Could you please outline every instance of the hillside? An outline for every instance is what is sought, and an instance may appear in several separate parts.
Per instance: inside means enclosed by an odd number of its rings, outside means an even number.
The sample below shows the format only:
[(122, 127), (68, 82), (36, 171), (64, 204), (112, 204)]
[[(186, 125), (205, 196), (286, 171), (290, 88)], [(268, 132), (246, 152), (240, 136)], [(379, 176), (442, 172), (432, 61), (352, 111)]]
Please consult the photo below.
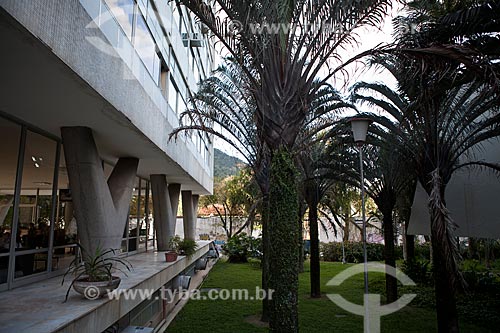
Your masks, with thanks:
[(230, 156), (218, 149), (214, 148), (214, 178), (224, 178), (231, 175), (235, 175), (237, 172), (245, 163), (236, 157)]

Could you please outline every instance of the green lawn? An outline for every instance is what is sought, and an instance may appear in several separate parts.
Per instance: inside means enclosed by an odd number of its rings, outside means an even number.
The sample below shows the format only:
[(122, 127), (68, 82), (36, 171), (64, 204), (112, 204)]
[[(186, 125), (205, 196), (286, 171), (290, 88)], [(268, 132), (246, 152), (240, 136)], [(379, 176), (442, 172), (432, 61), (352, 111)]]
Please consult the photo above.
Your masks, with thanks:
[[(167, 332), (208, 332), (212, 333), (221, 332), (266, 332), (267, 329), (255, 326), (247, 322), (248, 318), (259, 314), (261, 307), (261, 301), (203, 300), (190, 300), (167, 330)], [(300, 332), (363, 332), (363, 326), (362, 317), (351, 314), (343, 310), (330, 301), (326, 296), (320, 299), (309, 299), (309, 271), (306, 263), (306, 271), (300, 275), (299, 298)], [(432, 296), (431, 288), (421, 288), (421, 297), (414, 300), (417, 306), (412, 304), (398, 312), (382, 318), (382, 332), (436, 332), (436, 318), (435, 311), (421, 300)], [(202, 288), (246, 289), (250, 290), (250, 296), (255, 290), (256, 286), (260, 286), (261, 272), (256, 262), (245, 264), (230, 264), (226, 262), (219, 261), (209, 274)], [(327, 287), (326, 283), (337, 274), (350, 265), (337, 263), (321, 262), (322, 293), (338, 293), (350, 301), (362, 305), (363, 287), (363, 277), (361, 273), (346, 281), (340, 287)], [(481, 320), (474, 320), (469, 318), (467, 322), (461, 321), (461, 332), (493, 332), (497, 330), (479, 326)], [(384, 283), (383, 274), (370, 274), (369, 282), (371, 292), (384, 290)]]

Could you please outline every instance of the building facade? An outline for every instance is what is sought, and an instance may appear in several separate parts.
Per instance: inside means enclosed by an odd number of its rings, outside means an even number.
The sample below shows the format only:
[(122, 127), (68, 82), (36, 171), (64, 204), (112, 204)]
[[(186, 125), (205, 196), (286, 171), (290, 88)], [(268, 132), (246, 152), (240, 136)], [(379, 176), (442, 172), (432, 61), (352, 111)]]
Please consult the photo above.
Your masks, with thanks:
[(62, 274), (75, 254), (77, 241), (91, 252), (98, 247), (120, 248), (128, 254), (166, 249), (169, 238), (175, 234), (175, 219), (180, 201), (183, 213), (185, 237), (196, 239), (195, 225), (198, 196), (213, 191), (213, 145), (210, 137), (196, 132), (170, 140), (169, 134), (179, 125), (179, 115), (187, 106), (189, 96), (196, 90), (198, 82), (207, 77), (214, 68), (214, 50), (206, 31), (185, 8), (174, 1), (152, 0), (1, 0), (0, 5), (0, 164), (0, 292)]

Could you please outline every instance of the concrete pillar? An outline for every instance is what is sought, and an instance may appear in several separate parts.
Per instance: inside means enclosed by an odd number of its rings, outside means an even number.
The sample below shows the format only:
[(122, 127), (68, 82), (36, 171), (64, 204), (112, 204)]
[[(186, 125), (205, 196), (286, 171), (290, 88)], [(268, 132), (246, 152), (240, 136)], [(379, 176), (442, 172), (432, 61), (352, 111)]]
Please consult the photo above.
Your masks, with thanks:
[(182, 191), (182, 206), (183, 214), (184, 236), (185, 239), (190, 239), (195, 240), (195, 219), (193, 218), (194, 214), (193, 203), (193, 198), (192, 191)]
[(174, 184), (168, 184), (169, 195), (170, 197), (171, 205), (174, 221), (174, 226), (176, 221), (178, 208), (179, 202), (179, 198), (181, 186), (180, 184)]
[(164, 175), (150, 175), (153, 204), (153, 208), (154, 224), (156, 231), (157, 246), (159, 251), (164, 251), (168, 250), (168, 244), (171, 237), (175, 236), (175, 219), (172, 218), (172, 210), (171, 201), (167, 185), (166, 176)]
[(106, 184), (104, 172), (91, 129), (86, 127), (62, 127), (61, 131), (64, 148), (64, 153), (74, 208), (74, 215), (77, 221), (78, 233), (81, 245), (89, 254), (93, 254), (98, 247), (102, 249), (119, 249), (127, 219), (128, 210), (133, 191), (139, 160), (135, 158), (120, 158)]
[(194, 233), (196, 233), (197, 220), (198, 208), (199, 199), (199, 195), (192, 195), (193, 217), (193, 223)]

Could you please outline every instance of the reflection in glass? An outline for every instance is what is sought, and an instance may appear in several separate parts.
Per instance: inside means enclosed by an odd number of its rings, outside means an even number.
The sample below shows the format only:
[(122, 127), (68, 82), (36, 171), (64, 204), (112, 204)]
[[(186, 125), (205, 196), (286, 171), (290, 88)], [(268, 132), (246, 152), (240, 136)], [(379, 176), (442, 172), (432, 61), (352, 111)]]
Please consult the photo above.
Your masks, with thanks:
[(16, 237), (12, 235), (13, 209), (14, 193), (20, 137), (21, 135), (21, 127), (5, 119), (0, 117), (0, 156), (1, 160), (0, 167), (0, 285), (7, 282), (9, 262), (9, 250), (12, 239)]
[[(48, 267), (48, 253), (49, 252), (45, 251), (40, 253), (32, 253), (21, 255), (17, 255), (15, 258), (15, 278), (25, 277), (30, 275), (47, 271)], [(53, 266), (57, 263), (53, 261)]]
[(135, 5), (134, 0), (105, 0), (105, 1), (114, 17), (124, 32), (127, 37), (131, 40), (132, 35), (134, 12)]
[(141, 180), (140, 185), (140, 195), (138, 215), (139, 227), (138, 226), (139, 234), (139, 240), (138, 238), (139, 246), (139, 250), (145, 250), (146, 246), (147, 234), (147, 228), (146, 205), (146, 181)]
[(50, 229), (52, 210), (52, 186), (56, 156), (57, 142), (38, 134), (28, 131), (27, 134), (23, 170), (20, 202), (19, 209), (18, 229), (16, 239), (16, 249), (23, 250), (39, 248), (48, 248), (50, 237)]
[(128, 227), (129, 233), (128, 248), (128, 252), (137, 251), (138, 233), (138, 227), (139, 223), (138, 216), (138, 212), (140, 205), (140, 191), (139, 193), (140, 185), (140, 179), (136, 177), (133, 194), (130, 203), (129, 212)]
[(160, 60), (156, 52), (156, 45), (154, 40), (152, 36), (142, 15), (137, 15), (136, 26), (134, 40), (134, 46), (138, 54), (148, 71), (152, 77), (157, 85), (159, 81), (159, 76)]

